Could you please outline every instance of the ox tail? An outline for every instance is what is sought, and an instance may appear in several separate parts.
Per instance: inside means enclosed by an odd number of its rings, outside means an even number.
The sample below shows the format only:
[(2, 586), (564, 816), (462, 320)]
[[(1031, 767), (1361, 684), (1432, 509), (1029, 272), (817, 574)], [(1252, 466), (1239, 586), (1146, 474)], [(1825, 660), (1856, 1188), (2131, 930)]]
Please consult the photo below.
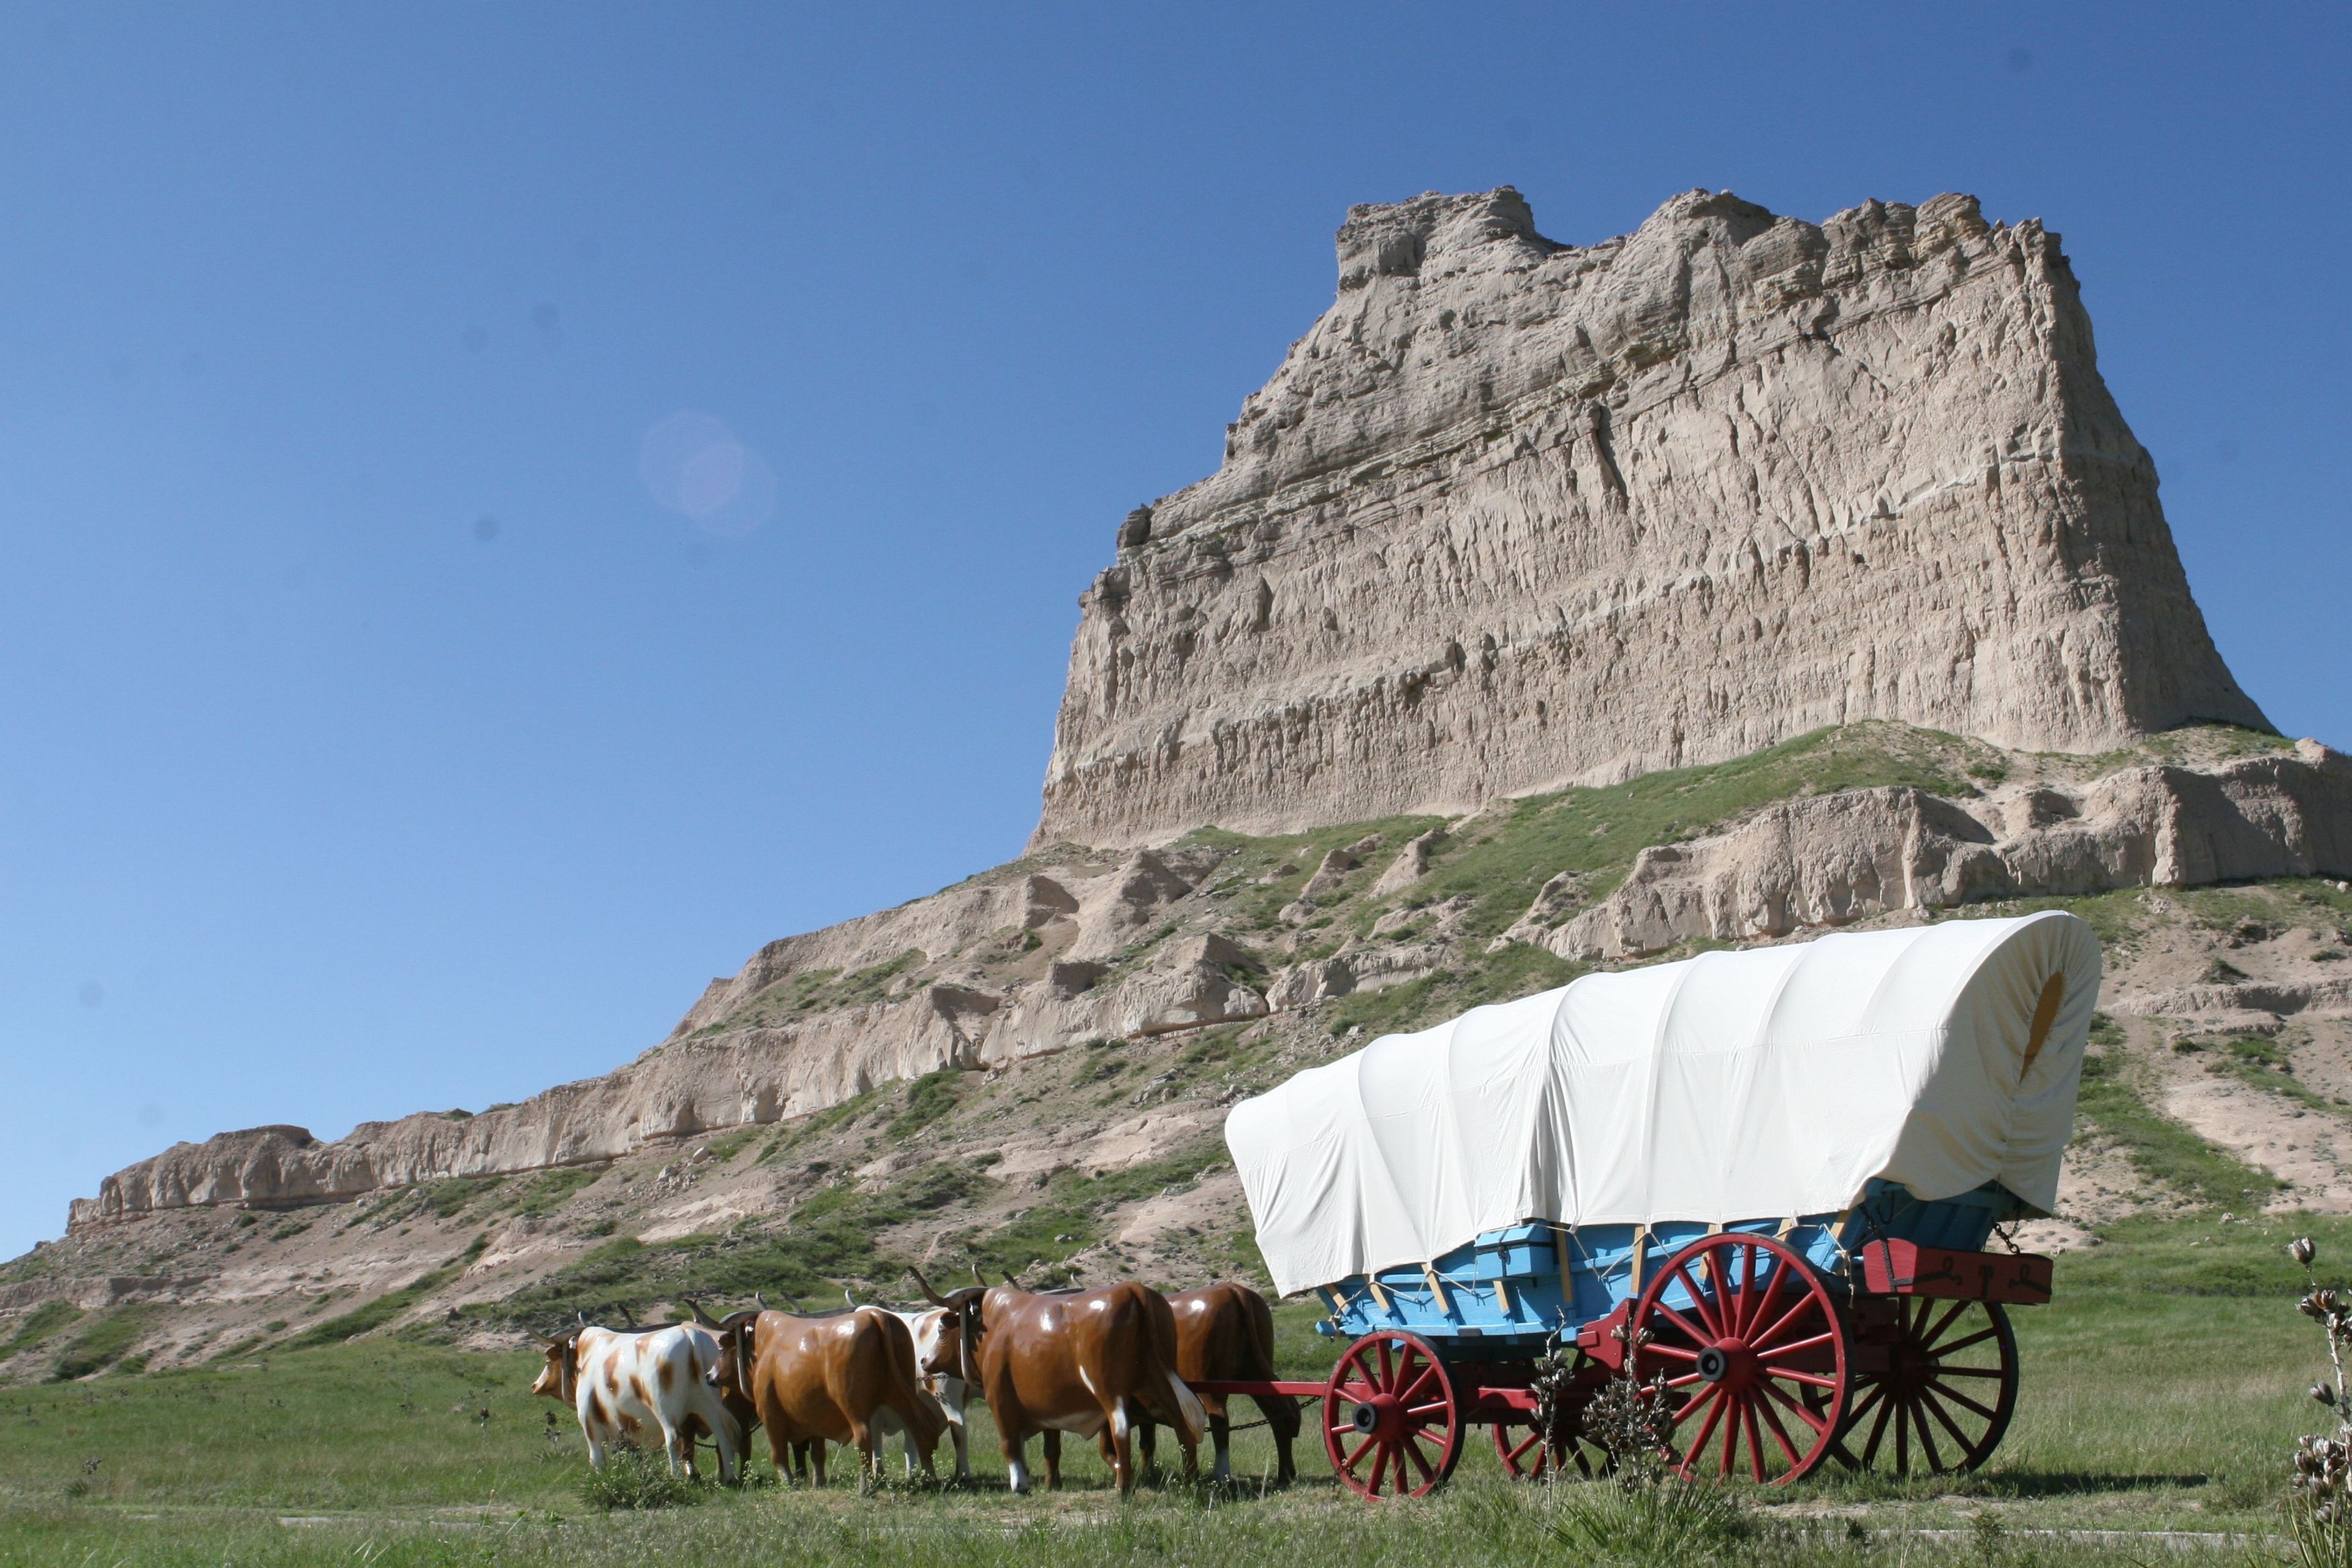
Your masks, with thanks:
[(1161, 1416), (1182, 1432), (1188, 1444), (1198, 1443), (1208, 1434), (1208, 1416), (1198, 1397), (1177, 1373), (1178, 1358), (1173, 1312), (1164, 1298), (1154, 1292), (1149, 1294), (1149, 1310), (1146, 1314), (1154, 1359), (1160, 1368), (1171, 1395), (1173, 1409)]

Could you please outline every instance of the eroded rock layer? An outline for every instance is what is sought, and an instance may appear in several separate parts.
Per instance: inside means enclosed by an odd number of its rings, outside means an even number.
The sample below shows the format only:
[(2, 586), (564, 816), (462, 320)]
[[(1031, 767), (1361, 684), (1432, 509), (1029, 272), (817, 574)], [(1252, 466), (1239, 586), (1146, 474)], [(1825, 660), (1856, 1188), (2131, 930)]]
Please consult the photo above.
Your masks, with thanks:
[(1990, 226), (1969, 196), (1854, 207), (1816, 226), (1705, 191), (1675, 197), (1633, 235), (1580, 249), (1542, 238), (1517, 192), (1354, 207), (1338, 237), (1339, 297), (1232, 425), (1218, 473), (1128, 518), (1114, 563), (1085, 594), (1035, 843), (1160, 843), (1203, 823), (1259, 833), (1408, 812), (1456, 813), (1494, 798), (1740, 755), (1820, 726), (1882, 717), (2034, 750), (2095, 752), (2195, 719), (2269, 727), (2221, 662), (2190, 595), (2158, 499), (2158, 474), (2099, 378), (2090, 324), (2057, 237), (2034, 222)]

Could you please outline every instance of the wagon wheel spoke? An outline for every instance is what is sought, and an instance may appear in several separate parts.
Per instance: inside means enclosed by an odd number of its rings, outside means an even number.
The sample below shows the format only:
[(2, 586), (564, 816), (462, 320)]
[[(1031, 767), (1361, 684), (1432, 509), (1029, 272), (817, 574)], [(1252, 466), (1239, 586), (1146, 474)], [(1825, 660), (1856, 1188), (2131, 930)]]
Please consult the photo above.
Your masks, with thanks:
[(1394, 1385), (1394, 1370), (1390, 1342), (1386, 1339), (1377, 1340), (1375, 1348), (1380, 1369), (1379, 1374), (1374, 1383), (1375, 1387), (1383, 1389)]
[(1748, 1450), (1750, 1473), (1755, 1482), (1760, 1485), (1766, 1480), (1764, 1454), (1760, 1438), (1757, 1413), (1757, 1400), (1750, 1397), (1742, 1400), (1740, 1412)]
[[(1828, 1433), (1829, 1423), (1826, 1417), (1817, 1417), (1801, 1404), (1768, 1380), (1762, 1385), (1768, 1394), (1806, 1423), (1818, 1436)], [(1769, 1405), (1766, 1413), (1771, 1414)], [(1777, 1416), (1773, 1416), (1777, 1427)]]
[(1769, 1376), (1828, 1390), (1835, 1390), (1839, 1385), (1838, 1378), (1778, 1368), (1770, 1370)]
[(1436, 1377), (1436, 1370), (1433, 1365), (1427, 1368), (1397, 1395), (1401, 1402), (1409, 1405), (1421, 1394), (1425, 1385)]
[(1724, 1337), (1724, 1329), (1715, 1316), (1715, 1309), (1707, 1300), (1707, 1293), (1698, 1288), (1698, 1281), (1691, 1278), (1691, 1270), (1675, 1264), (1675, 1278), (1682, 1281), (1682, 1289), (1691, 1292), (1691, 1310), (1698, 1314), (1698, 1321), (1708, 1327), (1704, 1336), (1686, 1323), (1682, 1323), (1682, 1317), (1662, 1300), (1658, 1301), (1658, 1311), (1664, 1311), (1688, 1331), (1694, 1340), (1717, 1340)]
[(1997, 1328), (1988, 1327), (1951, 1344), (1933, 1347), (1932, 1354), (1938, 1359), (1950, 1356), (1983, 1342), (1996, 1337), (1999, 1331)]
[(1723, 1402), (1727, 1416), (1721, 1427), (1722, 1443), (1718, 1456), (1717, 1471), (1719, 1479), (1728, 1479), (1738, 1453), (1744, 1399), (1731, 1398)]
[(1954, 1389), (1942, 1385), (1939, 1373), (1924, 1385), (1942, 1398), (1957, 1404), (1990, 1422), (1999, 1419), (1998, 1410), (1984, 1405)]
[(1762, 1334), (1752, 1336), (1752, 1342), (1766, 1344), (1773, 1342), (1792, 1324), (1799, 1316), (1809, 1310), (1819, 1311), (1821, 1303), (1809, 1292), (1797, 1301)]
[(1375, 1458), (1372, 1473), (1370, 1479), (1369, 1490), (1373, 1497), (1378, 1497), (1383, 1481), (1386, 1477), (1391, 1451), (1389, 1444), (1381, 1442)]
[(1906, 1326), (1906, 1336), (1915, 1348), (1924, 1352), (1932, 1351), (1937, 1340), (1975, 1302), (1971, 1298), (1962, 1298), (1951, 1301), (1942, 1316), (1929, 1322), (1937, 1303), (1925, 1299), (1919, 1300), (1916, 1316)]
[(1764, 1321), (1772, 1310), (1789, 1277), (1789, 1269), (1777, 1266), (1772, 1268), (1769, 1281), (1764, 1292), (1758, 1300), (1749, 1320), (1741, 1325), (1743, 1331), (1753, 1328), (1754, 1324)]
[(1920, 1404), (1945, 1429), (1958, 1447), (1961, 1463), (1965, 1466), (1976, 1447), (1976, 1441), (1969, 1437), (1955, 1422), (1930, 1389), (1923, 1387), (1920, 1392)]
[(1938, 1367), (1937, 1375), (1940, 1377), (1956, 1376), (2004, 1379), (2010, 1374), (2005, 1368)]
[(1835, 1331), (1825, 1331), (1801, 1341), (1782, 1344), (1751, 1344), (1751, 1348), (1760, 1352), (1769, 1350), (1771, 1361), (1797, 1354), (1802, 1352), (1835, 1342)]
[(1931, 1474), (1943, 1474), (1947, 1468), (1935, 1444), (1933, 1432), (1922, 1405), (1924, 1402), (1915, 1395), (1910, 1402), (1912, 1418), (1917, 1428), (1923, 1450), (1927, 1458)]
[[(1761, 1403), (1761, 1411), (1790, 1468), (1795, 1468), (1801, 1460), (1773, 1404), (1769, 1401)], [(1776, 1396), (1785, 1401), (1786, 1395), (1778, 1395), (1778, 1390), (1773, 1390)], [(1815, 1427), (1817, 1436), (1822, 1428)]]
[[(1368, 1436), (1341, 1462), (1340, 1468), (1352, 1472), (1359, 1467), (1364, 1456), (1378, 1441), (1376, 1436)], [(1352, 1426), (1345, 1428), (1334, 1428), (1334, 1432), (1353, 1430)]]
[(1867, 1469), (1874, 1464), (1888, 1424), (1889, 1416), (1897, 1406), (1898, 1401), (1889, 1396), (1882, 1402), (1877, 1417), (1866, 1444), (1862, 1462), (1863, 1468)]
[[(1710, 1344), (1720, 1336), (1694, 1325), (1678, 1312), (1660, 1300), (1654, 1310), (1698, 1345)], [(1692, 1352), (1691, 1359), (1696, 1360), (1696, 1352)], [(1658, 1347), (1644, 1347), (1654, 1349)]]
[(1697, 1464), (1727, 1406), (1725, 1402), (1712, 1391), (1696, 1403), (1708, 1406), (1708, 1415), (1702, 1424), (1696, 1441), (1687, 1451), (1677, 1471), (1687, 1479)]

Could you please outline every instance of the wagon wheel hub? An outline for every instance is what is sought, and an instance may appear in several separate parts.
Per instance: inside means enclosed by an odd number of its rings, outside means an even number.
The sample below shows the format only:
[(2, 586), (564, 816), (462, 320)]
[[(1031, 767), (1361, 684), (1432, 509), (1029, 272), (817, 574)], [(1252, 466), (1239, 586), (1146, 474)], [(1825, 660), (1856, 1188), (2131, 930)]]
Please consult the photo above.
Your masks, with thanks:
[(1350, 1417), (1350, 1424), (1356, 1433), (1392, 1442), (1402, 1435), (1407, 1424), (1405, 1405), (1392, 1394), (1381, 1393), (1357, 1404)]
[(1744, 1389), (1753, 1383), (1757, 1359), (1743, 1340), (1734, 1337), (1703, 1348), (1697, 1353), (1694, 1370), (1707, 1383), (1725, 1384), (1730, 1390)]

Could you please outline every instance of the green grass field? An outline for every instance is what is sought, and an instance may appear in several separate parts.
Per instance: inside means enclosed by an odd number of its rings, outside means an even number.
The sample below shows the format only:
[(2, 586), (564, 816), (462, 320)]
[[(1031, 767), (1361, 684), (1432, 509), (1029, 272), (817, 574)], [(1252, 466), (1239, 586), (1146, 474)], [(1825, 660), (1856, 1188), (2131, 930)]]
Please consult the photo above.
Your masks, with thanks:
[[(1993, 1466), (1974, 1478), (1904, 1483), (1830, 1476), (1671, 1526), (1638, 1516), (1607, 1486), (1517, 1487), (1504, 1479), (1481, 1432), (1446, 1491), (1422, 1503), (1367, 1505), (1339, 1489), (1319, 1455), (1301, 1454), (1302, 1484), (1284, 1493), (1261, 1489), (1273, 1453), (1263, 1431), (1236, 1438), (1238, 1487), (1223, 1495), (1167, 1481), (1121, 1503), (1088, 1447), (1070, 1444), (1069, 1485), (1059, 1496), (1011, 1497), (985, 1417), (974, 1452), (982, 1483), (967, 1490), (892, 1485), (860, 1497), (841, 1464), (827, 1491), (704, 1489), (698, 1505), (646, 1514), (601, 1514), (580, 1500), (584, 1462), (570, 1414), (527, 1394), (534, 1356), (472, 1354), (384, 1337), (191, 1372), (126, 1373), (0, 1391), (0, 1561), (13, 1564), (686, 1563), (1353, 1563), (1561, 1561), (2146, 1562), (2158, 1545), (2045, 1531), (2280, 1532), (2285, 1449), (2323, 1414), (2301, 1392), (2325, 1366), (2318, 1334), (2291, 1308), (2300, 1276), (2279, 1249), (2300, 1228), (2320, 1237), (2324, 1265), (2352, 1266), (2352, 1221), (2222, 1223), (2210, 1217), (2124, 1225), (2104, 1247), (2060, 1259), (2056, 1303), (2017, 1313), (2025, 1366), (2019, 1417)], [(1322, 1375), (1333, 1347), (1311, 1333), (1311, 1310), (1284, 1310), (1279, 1351), (1287, 1375)]]

